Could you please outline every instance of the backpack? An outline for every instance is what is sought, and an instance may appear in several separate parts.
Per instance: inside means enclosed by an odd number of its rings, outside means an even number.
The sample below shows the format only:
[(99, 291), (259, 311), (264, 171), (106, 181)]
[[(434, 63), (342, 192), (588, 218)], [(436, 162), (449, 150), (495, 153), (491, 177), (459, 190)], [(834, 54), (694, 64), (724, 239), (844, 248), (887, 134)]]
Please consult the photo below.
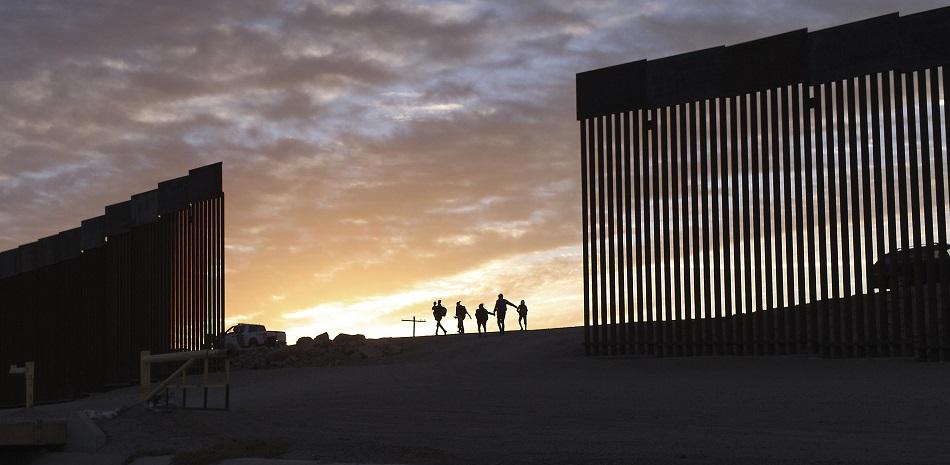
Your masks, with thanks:
[(447, 314), (447, 308), (443, 306), (440, 306), (438, 309), (440, 318), (445, 317)]

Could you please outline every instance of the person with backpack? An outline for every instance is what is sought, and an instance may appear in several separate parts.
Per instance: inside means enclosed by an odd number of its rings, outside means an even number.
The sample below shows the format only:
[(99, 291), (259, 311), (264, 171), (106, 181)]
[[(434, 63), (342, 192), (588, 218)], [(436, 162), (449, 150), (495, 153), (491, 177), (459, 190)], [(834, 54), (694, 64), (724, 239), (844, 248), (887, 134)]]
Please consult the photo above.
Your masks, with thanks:
[(440, 328), (443, 332), (443, 336), (447, 334), (447, 330), (441, 325), (441, 320), (447, 313), (447, 309), (441, 305), (441, 300), (438, 300), (438, 302), (434, 302), (432, 308), (433, 312), (433, 316), (437, 323), (436, 332), (435, 334), (438, 335)]
[(519, 317), (518, 321), (522, 331), (527, 330), (527, 317), (528, 309), (526, 305), (524, 300), (521, 300), (520, 304), (517, 308), (517, 310)]
[(476, 310), (475, 317), (477, 323), (477, 327), (479, 335), (481, 335), (483, 329), (485, 334), (487, 334), (487, 327), (488, 315), (490, 314), (494, 315), (494, 313), (489, 311), (485, 308), (483, 303), (480, 303)]
[(471, 318), (471, 316), (467, 310), (465, 306), (464, 307), (459, 300), (456, 305), (455, 312), (455, 317), (458, 321), (458, 334), (464, 334), (464, 319), (467, 317)]
[(504, 334), (505, 326), (505, 317), (507, 309), (507, 305), (516, 308), (518, 307), (512, 303), (504, 298), (503, 294), (499, 294), (494, 307), (495, 313), (497, 320), (498, 327), (501, 334)]

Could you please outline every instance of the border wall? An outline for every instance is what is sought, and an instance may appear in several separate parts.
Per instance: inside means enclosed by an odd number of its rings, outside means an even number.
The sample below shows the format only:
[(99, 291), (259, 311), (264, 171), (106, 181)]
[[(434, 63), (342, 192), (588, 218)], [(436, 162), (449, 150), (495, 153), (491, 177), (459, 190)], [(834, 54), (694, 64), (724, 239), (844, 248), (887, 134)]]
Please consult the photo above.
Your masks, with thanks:
[[(826, 357), (913, 356), (925, 361), (950, 359), (950, 294), (946, 280), (895, 286), (875, 282), (869, 269), (889, 255), (947, 241), (948, 191), (948, 83), (950, 7), (904, 16), (896, 13), (818, 31), (799, 30), (730, 46), (721, 46), (655, 60), (642, 60), (577, 74), (576, 82), (581, 164), (585, 343), (588, 354), (654, 354), (660, 356), (816, 353)], [(939, 276), (950, 255), (904, 270), (921, 278)]]
[(191, 170), (188, 175), (159, 183), (157, 189), (131, 196), (130, 200), (105, 207), (104, 215), (82, 221), (81, 226), (0, 253), (0, 360), (0, 406), (23, 405), (23, 378), (5, 374), (8, 365), (35, 361), (35, 396), (38, 403), (67, 400), (110, 387), (134, 383), (139, 377), (139, 351), (148, 349), (153, 353), (201, 349), (208, 335), (224, 331), (224, 201), (221, 162)]

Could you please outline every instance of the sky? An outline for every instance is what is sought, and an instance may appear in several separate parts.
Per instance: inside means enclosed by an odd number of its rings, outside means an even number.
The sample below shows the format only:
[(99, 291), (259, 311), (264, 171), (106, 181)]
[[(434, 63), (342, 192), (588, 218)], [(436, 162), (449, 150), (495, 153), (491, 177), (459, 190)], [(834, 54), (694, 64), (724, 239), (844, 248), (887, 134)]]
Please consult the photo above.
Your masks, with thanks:
[(0, 13), (0, 251), (73, 227), (105, 207), (207, 163), (223, 161), (226, 204), (226, 323), (255, 322), (288, 332), (288, 341), (321, 333), (361, 333), (371, 337), (411, 335), (411, 316), (429, 320), (418, 331), (431, 331), (431, 301), (441, 299), (450, 310), (459, 299), (472, 311), (481, 301), (490, 307), (497, 293), (528, 302), (531, 328), (582, 325), (582, 295), (579, 145), (573, 79), (577, 72), (645, 58), (650, 59), (808, 27), (813, 30), (897, 11), (906, 14), (947, 5), (947, 1), (606, 1), (222, 1), (83, 1), (3, 0)]

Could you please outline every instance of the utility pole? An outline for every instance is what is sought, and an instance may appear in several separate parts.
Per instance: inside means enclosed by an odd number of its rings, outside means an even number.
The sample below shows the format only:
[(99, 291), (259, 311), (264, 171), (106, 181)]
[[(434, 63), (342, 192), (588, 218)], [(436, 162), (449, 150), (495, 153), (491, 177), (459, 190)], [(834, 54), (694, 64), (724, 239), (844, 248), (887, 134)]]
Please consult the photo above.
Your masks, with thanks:
[(412, 322), (413, 324), (413, 333), (412, 337), (414, 338), (415, 337), (415, 333), (416, 323), (421, 323), (426, 321), (424, 320), (417, 320), (415, 316), (413, 316), (411, 320), (407, 319), (404, 319), (401, 321), (406, 322)]

